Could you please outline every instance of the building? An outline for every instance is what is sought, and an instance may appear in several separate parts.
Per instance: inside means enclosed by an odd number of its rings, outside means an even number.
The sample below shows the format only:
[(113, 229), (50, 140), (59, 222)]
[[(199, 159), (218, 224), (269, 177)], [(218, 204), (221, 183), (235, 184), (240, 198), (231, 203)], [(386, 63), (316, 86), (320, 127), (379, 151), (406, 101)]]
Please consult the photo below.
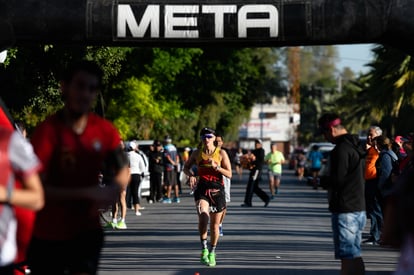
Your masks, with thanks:
[[(242, 144), (251, 144), (251, 141), (257, 138), (268, 141), (277, 143), (280, 150), (284, 152), (285, 156), (288, 156), (293, 147), (297, 146), (297, 128), (300, 122), (300, 114), (295, 112), (294, 105), (289, 103), (285, 97), (279, 98), (274, 97), (271, 103), (262, 104), (258, 103), (253, 106), (249, 120), (242, 124), (239, 129), (239, 144), (245, 149), (253, 149), (251, 148), (244, 148)], [(270, 148), (264, 144), (264, 148), (266, 152), (270, 152)]]

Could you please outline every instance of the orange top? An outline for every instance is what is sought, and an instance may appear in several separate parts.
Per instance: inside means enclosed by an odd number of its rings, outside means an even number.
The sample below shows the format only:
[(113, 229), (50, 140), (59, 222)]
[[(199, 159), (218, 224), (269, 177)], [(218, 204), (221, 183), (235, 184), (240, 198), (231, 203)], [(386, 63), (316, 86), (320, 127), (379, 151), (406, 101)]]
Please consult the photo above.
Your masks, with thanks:
[(365, 175), (365, 179), (367, 180), (374, 179), (377, 177), (377, 173), (375, 164), (377, 160), (379, 157), (379, 153), (374, 147), (370, 147), (367, 152), (366, 160)]

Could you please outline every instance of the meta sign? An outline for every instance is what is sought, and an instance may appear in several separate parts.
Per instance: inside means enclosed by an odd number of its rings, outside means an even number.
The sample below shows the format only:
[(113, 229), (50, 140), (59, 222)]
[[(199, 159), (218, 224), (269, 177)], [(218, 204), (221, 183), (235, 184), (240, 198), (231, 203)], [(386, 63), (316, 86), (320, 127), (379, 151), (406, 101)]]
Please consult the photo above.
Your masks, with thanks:
[[(113, 39), (120, 41), (170, 39), (196, 41), (210, 40), (259, 39), (269, 39), (278, 40), (282, 33), (280, 28), (281, 16), (286, 15), (281, 10), (281, 6), (273, 3), (255, 4), (165, 4), (134, 2), (118, 2), (114, 7), (114, 14)], [(291, 6), (303, 15), (303, 31), (299, 35), (306, 35), (305, 17), (305, 4), (297, 4)], [(301, 14), (295, 14), (296, 19)], [(301, 23), (296, 21), (296, 26)]]

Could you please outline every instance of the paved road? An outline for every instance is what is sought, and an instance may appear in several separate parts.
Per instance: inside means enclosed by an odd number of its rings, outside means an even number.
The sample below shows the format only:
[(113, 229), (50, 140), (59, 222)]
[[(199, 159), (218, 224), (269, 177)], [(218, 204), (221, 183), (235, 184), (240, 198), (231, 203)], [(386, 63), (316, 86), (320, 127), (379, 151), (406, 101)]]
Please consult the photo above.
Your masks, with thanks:
[[(239, 207), (243, 200), (247, 177), (247, 170), (240, 181), (236, 175), (232, 182), (232, 201), (228, 206), (228, 214), (224, 223), (224, 236), (220, 238), (217, 250), (217, 266), (213, 268), (203, 266), (199, 262), (200, 244), (197, 229), (197, 219), (193, 199), (186, 188), (179, 204), (142, 204), (146, 207), (141, 217), (135, 217), (133, 210), (128, 210), (127, 221), (128, 229), (107, 231), (99, 275), (119, 274), (124, 275), (134, 274), (149, 275), (193, 275), (197, 273), (205, 275), (279, 274), (283, 275), (300, 274), (316, 274), (320, 275), (339, 274), (340, 262), (334, 259), (330, 218), (327, 208), (326, 191), (320, 190), (315, 191), (303, 182), (299, 182), (294, 176), (292, 171), (285, 170), (282, 182), (281, 193), (265, 208), (258, 197), (254, 195), (253, 208), (245, 208)], [(363, 246), (363, 255), (366, 265), (367, 274), (393, 274), (398, 256), (397, 251), (376, 246)], [(268, 192), (267, 182), (263, 181), (261, 187)], [(368, 229), (368, 223), (364, 235)]]

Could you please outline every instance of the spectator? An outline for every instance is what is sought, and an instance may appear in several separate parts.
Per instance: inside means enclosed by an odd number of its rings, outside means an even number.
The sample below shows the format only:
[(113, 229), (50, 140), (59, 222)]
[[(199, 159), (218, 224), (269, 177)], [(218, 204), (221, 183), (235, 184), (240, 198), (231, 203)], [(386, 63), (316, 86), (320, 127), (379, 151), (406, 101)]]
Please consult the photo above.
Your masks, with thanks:
[(365, 274), (365, 269), (360, 247), (362, 231), (366, 221), (364, 191), (364, 161), (365, 152), (358, 146), (359, 140), (357, 136), (349, 134), (343, 125), (338, 115), (331, 113), (323, 115), (318, 121), (319, 126), (326, 140), (336, 145), (330, 154), (330, 176), (328, 189), (329, 209), (332, 214), (332, 223), (335, 252), (335, 258), (341, 259), (341, 274), (346, 275), (360, 275)]
[(390, 139), (386, 137), (380, 136), (375, 139), (378, 149), (380, 152), (379, 156), (376, 162), (377, 175), (378, 183), (378, 187), (380, 194), (381, 198), (380, 202), (382, 211), (385, 212), (387, 203), (388, 196), (392, 193), (394, 177), (393, 179), (393, 171), (396, 173), (393, 169), (398, 166), (398, 170), (399, 169), (398, 159), (397, 155), (393, 152), (392, 147), (392, 143)]
[[(31, 139), (35, 151), (44, 166), (41, 173), (45, 190), (45, 206), (37, 215), (33, 236), (28, 253), (29, 266), (33, 275), (42, 274), (96, 274), (104, 237), (100, 220), (99, 207), (111, 204), (119, 193), (118, 190), (128, 183), (129, 177), (128, 160), (121, 147), (121, 140), (118, 132), (112, 124), (91, 112), (101, 84), (102, 73), (99, 67), (92, 62), (83, 61), (69, 65), (60, 83), (64, 106), (60, 111), (49, 117), (37, 127)], [(99, 172), (104, 171), (104, 177), (111, 178), (115, 184), (102, 188), (99, 184)]]
[[(2, 173), (0, 173), (0, 222), (2, 226), (0, 232), (0, 274), (8, 275), (12, 275), (14, 271), (14, 263), (19, 254), (27, 252), (25, 245), (22, 252), (17, 238), (18, 223), (15, 211), (16, 207), (37, 211), (43, 207), (44, 203), (44, 195), (42, 186), (38, 172), (41, 167), (41, 164), (33, 151), (31, 144), (27, 142), (21, 134), (16, 131), (0, 126), (0, 165)], [(21, 187), (15, 186), (18, 180)]]
[(370, 219), (370, 235), (367, 239), (362, 242), (365, 244), (374, 245), (379, 243), (381, 236), (381, 230), (383, 222), (383, 215), (380, 203), (380, 195), (378, 185), (377, 170), (375, 165), (377, 160), (379, 156), (379, 151), (376, 145), (375, 139), (382, 135), (382, 129), (377, 126), (371, 126), (368, 131), (366, 148), (365, 173), (365, 192), (366, 208), (367, 218)]
[(130, 165), (131, 176), (130, 185), (131, 194), (132, 198), (132, 202), (135, 212), (135, 216), (141, 216), (141, 212), (139, 211), (143, 208), (140, 205), (140, 196), (139, 194), (140, 184), (145, 174), (146, 169), (144, 160), (143, 156), (138, 153), (138, 145), (133, 141), (129, 143), (130, 150), (128, 154)]
[(240, 181), (242, 178), (243, 168), (241, 163), (241, 159), (243, 155), (243, 149), (240, 147), (239, 147), (236, 152), (235, 157), (234, 159), (236, 172), (239, 177)]
[(164, 168), (164, 162), (161, 142), (155, 139), (154, 144), (155, 150), (150, 152), (149, 157), (149, 161), (150, 169), (149, 167), (150, 175), (150, 203), (155, 201), (162, 202), (162, 179)]
[(250, 172), (249, 177), (248, 183), (246, 189), (244, 203), (240, 206), (245, 207), (252, 207), (252, 201), (253, 193), (259, 196), (264, 203), (264, 207), (267, 207), (270, 201), (270, 197), (259, 187), (259, 183), (261, 179), (262, 169), (264, 162), (264, 150), (262, 147), (262, 141), (258, 138), (255, 142), (255, 149), (251, 153), (250, 157), (251, 161), (249, 161)]
[[(172, 203), (170, 202), (180, 203), (179, 192), (179, 187), (177, 183), (177, 168), (179, 164), (179, 157), (178, 152), (176, 148), (172, 143), (172, 139), (168, 136), (166, 136), (164, 142), (165, 140), (164, 153), (164, 181), (166, 188), (166, 196), (162, 203)], [(174, 187), (175, 198), (171, 201), (171, 193)]]

